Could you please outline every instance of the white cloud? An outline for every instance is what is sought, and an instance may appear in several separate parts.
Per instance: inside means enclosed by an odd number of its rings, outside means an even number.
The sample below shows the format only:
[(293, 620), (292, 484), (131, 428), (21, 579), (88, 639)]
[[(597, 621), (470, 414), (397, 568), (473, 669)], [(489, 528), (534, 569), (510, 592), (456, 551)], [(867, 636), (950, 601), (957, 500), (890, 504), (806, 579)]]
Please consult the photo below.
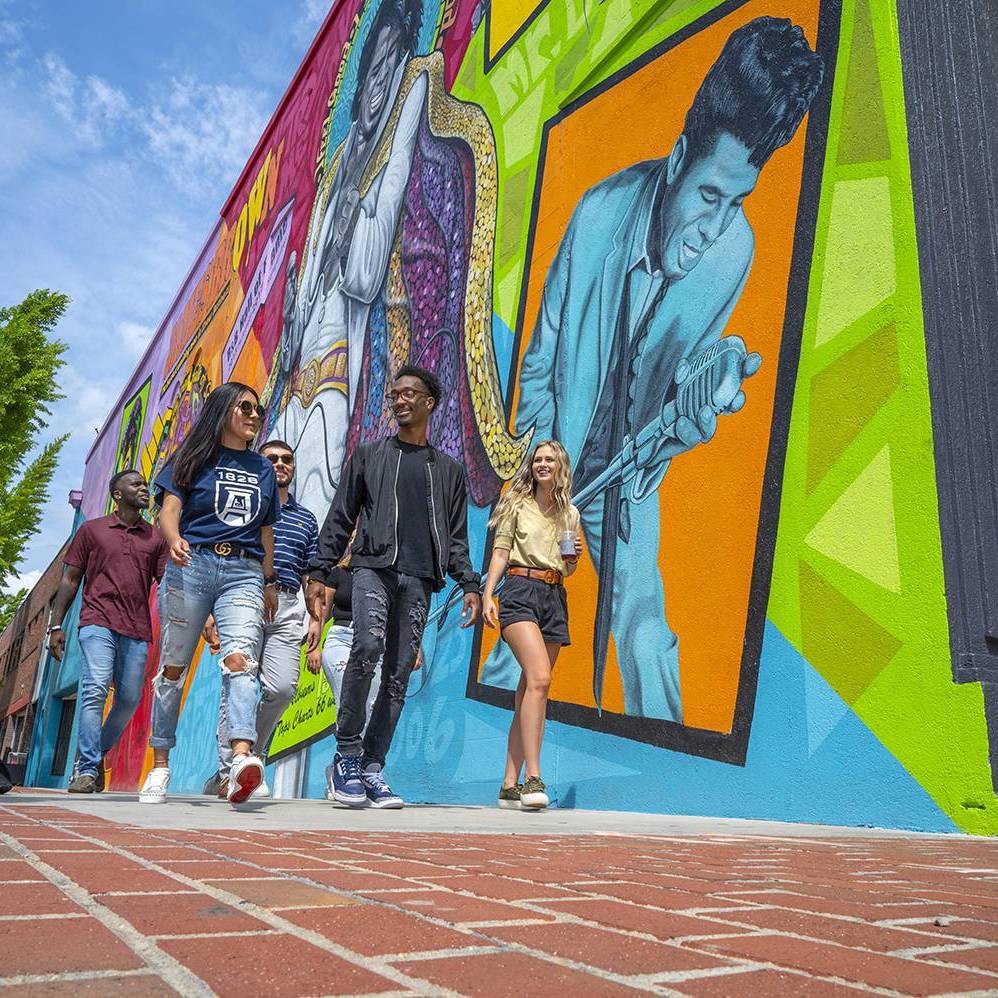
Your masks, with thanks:
[(2, 591), (9, 594), (17, 593), (22, 589), (31, 590), (38, 582), (42, 575), (42, 570), (31, 570), (16, 574), (9, 579), (6, 585), (2, 587)]
[(301, 7), (301, 12), (297, 22), (294, 26), (293, 34), (300, 43), (309, 43), (331, 7), (333, 0), (304, 0)]
[(74, 364), (69, 364), (60, 372), (60, 382), (65, 398), (55, 411), (48, 429), (51, 434), (69, 433), (74, 439), (84, 443), (88, 450), (123, 386), (123, 378), (82, 373)]
[(78, 78), (71, 72), (63, 59), (54, 53), (49, 53), (41, 60), (46, 73), (44, 91), (55, 109), (66, 121), (72, 121), (74, 116), (78, 86)]
[(116, 126), (132, 117), (134, 112), (125, 93), (98, 76), (90, 75), (81, 81), (60, 56), (50, 52), (43, 57), (42, 64), (46, 73), (44, 91), (55, 110), (73, 129), (77, 137), (92, 147), (100, 146), (106, 141)]
[(166, 100), (143, 109), (137, 118), (139, 126), (147, 141), (149, 151), (177, 184), (186, 189), (222, 179), (234, 183), (268, 120), (270, 109), (269, 100), (262, 92), (244, 87), (225, 84), (208, 84), (187, 77), (172, 79)]
[(143, 100), (130, 97), (98, 75), (79, 78), (60, 55), (50, 52), (41, 60), (45, 73), (44, 92), (51, 106), (82, 143), (91, 148), (100, 148), (115, 138), (138, 138), (141, 152), (165, 172), (171, 181), (183, 189), (204, 189), (219, 181), (234, 182), (269, 118), (271, 97), (256, 89), (229, 84), (207, 83), (188, 76), (171, 79), (165, 96)]
[(152, 326), (130, 321), (123, 321), (118, 323), (116, 328), (120, 341), (121, 346), (131, 358), (136, 358), (140, 357), (156, 332)]

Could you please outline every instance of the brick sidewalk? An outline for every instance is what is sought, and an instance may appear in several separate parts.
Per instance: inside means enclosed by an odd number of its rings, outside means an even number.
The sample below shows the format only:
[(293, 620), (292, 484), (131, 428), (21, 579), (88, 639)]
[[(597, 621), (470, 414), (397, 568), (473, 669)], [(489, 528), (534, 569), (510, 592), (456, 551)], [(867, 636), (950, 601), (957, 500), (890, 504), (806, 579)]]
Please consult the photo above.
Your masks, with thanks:
[(994, 843), (942, 838), (868, 839), (859, 838), (544, 836), (284, 832), (236, 831), (157, 831), (94, 818), (55, 806), (19, 806), (15, 794), (0, 803), (0, 986), (6, 995), (324, 995), (611, 995), (644, 992), (672, 995), (998, 994), (998, 873)]

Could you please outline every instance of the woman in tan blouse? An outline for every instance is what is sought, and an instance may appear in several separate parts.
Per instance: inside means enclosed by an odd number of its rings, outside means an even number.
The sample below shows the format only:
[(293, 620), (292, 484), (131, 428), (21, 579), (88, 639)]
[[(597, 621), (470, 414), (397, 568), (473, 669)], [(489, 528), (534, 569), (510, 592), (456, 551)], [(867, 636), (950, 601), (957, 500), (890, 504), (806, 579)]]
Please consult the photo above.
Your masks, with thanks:
[[(552, 670), (562, 646), (569, 644), (567, 602), (563, 579), (575, 570), (581, 549), (578, 509), (570, 503), (572, 476), (567, 454), (561, 443), (551, 440), (538, 443), (499, 501), (488, 526), (495, 528), (493, 551), (483, 596), (483, 617), (487, 626), (500, 628), (523, 672), (515, 694), (515, 708), (509, 733), (505, 775), (498, 802), (501, 808), (544, 808), (550, 802), (540, 776), (539, 761)], [(497, 609), (494, 591), (504, 572), (508, 576), (501, 593), (501, 609)], [(526, 778), (520, 785), (521, 768)]]

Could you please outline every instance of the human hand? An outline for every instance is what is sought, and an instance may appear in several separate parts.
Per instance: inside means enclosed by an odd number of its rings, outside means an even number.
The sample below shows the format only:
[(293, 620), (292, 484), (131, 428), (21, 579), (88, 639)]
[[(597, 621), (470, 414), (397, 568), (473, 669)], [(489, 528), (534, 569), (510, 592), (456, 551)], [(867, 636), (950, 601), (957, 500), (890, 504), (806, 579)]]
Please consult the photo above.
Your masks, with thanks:
[(423, 667), (424, 661), (422, 649), (420, 646), (415, 662), (413, 666), (413, 671), (418, 671)]
[(321, 668), (321, 649), (317, 646), (308, 650), (306, 657), (306, 667), (311, 674), (318, 674)]
[(463, 600), (462, 619), (461, 629), (465, 629), (474, 625), (478, 619), (481, 611), (481, 599), (478, 593), (475, 592), (465, 593)]
[(313, 652), (320, 647), (322, 626), (320, 622), (311, 618), (308, 624), (305, 643), (306, 648), (309, 653)]
[(264, 585), (264, 619), (265, 623), (271, 623), (275, 618), (277, 614), (279, 605), (276, 587), (273, 585)]
[(183, 538), (178, 536), (170, 545), (169, 550), (170, 557), (174, 564), (180, 567), (187, 567), (191, 562), (190, 544)]
[(48, 648), (55, 660), (61, 662), (64, 653), (65, 645), (65, 635), (61, 628), (59, 629), (50, 631), (49, 635)]
[(214, 655), (218, 654), (220, 650), (220, 640), (213, 615), (209, 615), (203, 629), (203, 635), (204, 639), (208, 645), (210, 653)]
[(495, 598), (489, 595), (483, 598), (482, 605), (482, 618), (484, 623), (490, 628), (495, 629), (498, 627), (498, 610)]

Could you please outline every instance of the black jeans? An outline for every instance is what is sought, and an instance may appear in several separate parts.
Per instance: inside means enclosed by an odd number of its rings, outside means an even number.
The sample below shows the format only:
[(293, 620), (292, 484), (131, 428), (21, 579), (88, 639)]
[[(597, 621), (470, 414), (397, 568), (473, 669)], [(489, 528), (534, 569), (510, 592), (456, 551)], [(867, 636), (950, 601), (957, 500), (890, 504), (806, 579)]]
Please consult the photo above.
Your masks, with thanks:
[[(364, 755), (365, 760), (383, 765), (404, 705), (408, 680), (416, 660), (426, 622), (433, 582), (387, 569), (355, 568), (352, 582), (353, 640), (343, 679), (336, 723), (337, 750), (344, 756)], [(382, 672), (380, 689), (364, 736), (366, 704), (375, 670), (380, 659)]]

